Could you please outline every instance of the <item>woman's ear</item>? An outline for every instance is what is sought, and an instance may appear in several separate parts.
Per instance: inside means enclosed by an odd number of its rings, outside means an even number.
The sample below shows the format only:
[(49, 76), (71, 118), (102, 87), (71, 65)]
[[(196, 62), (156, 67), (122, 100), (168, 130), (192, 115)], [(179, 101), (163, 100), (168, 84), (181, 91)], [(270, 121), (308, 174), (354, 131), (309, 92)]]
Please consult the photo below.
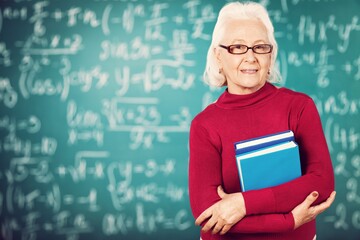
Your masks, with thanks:
[(214, 47), (213, 52), (214, 50), (214, 55), (216, 59), (219, 69), (222, 69), (223, 68), (222, 65), (220, 50), (218, 48)]

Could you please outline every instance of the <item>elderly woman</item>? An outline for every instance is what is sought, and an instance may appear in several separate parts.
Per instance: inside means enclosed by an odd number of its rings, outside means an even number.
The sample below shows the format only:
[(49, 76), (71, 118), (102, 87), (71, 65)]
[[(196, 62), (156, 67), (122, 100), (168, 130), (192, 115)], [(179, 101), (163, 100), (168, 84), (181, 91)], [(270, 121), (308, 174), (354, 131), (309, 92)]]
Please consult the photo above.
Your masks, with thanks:
[[(207, 63), (204, 76), (209, 84), (219, 86), (227, 86), (227, 88), (217, 101), (209, 106), (194, 118), (191, 125), (190, 136), (189, 189), (191, 207), (197, 224), (202, 226), (201, 236), (202, 240), (215, 239), (256, 239), (311, 240), (316, 238), (315, 217), (332, 205), (335, 197), (333, 170), (319, 115), (312, 99), (306, 95), (284, 88), (278, 88), (269, 83), (280, 79), (279, 72), (275, 64), (277, 53), (277, 44), (275, 40), (273, 27), (266, 10), (257, 3), (235, 3), (224, 6), (220, 12), (213, 33), (212, 42), (208, 52)], [(273, 187), (243, 192), (241, 190), (235, 158), (234, 142), (292, 129), (300, 152), (302, 176), (294, 180)]]

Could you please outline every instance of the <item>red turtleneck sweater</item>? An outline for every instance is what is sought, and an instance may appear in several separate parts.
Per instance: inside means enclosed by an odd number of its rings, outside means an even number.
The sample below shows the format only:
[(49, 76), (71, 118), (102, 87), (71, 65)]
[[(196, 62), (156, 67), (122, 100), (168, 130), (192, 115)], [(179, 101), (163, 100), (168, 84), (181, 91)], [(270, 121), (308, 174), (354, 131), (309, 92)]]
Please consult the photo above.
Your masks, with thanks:
[(312, 99), (304, 94), (295, 92), (285, 88), (277, 88), (268, 82), (260, 89), (254, 93), (246, 95), (233, 95), (226, 90), (217, 101), (209, 106), (194, 118), (191, 125), (190, 136), (189, 191), (191, 208), (196, 219), (205, 209), (220, 200), (217, 191), (217, 186), (222, 185), (226, 193), (233, 193), (241, 191), (238, 173), (235, 158), (234, 142), (290, 129), (294, 132), (295, 140), (299, 146), (302, 170), (302, 177), (278, 186), (259, 190), (248, 191), (243, 193), (247, 216), (231, 228), (230, 232), (222, 236), (209, 233), (200, 233), (203, 240), (215, 239), (248, 240), (270, 239), (297, 240), (312, 240), (316, 232), (315, 221), (310, 222), (293, 231), (294, 221), (291, 210), (304, 200), (313, 191), (319, 191), (319, 196), (316, 203), (324, 201), (334, 189), (334, 175), (329, 153), (323, 132), (319, 115)]

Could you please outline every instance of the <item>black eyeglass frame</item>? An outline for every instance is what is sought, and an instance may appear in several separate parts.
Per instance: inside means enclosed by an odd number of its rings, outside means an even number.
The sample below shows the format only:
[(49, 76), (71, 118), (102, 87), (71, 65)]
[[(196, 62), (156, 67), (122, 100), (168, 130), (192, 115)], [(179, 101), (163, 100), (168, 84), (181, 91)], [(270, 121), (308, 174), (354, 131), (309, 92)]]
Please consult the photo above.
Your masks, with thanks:
[[(219, 47), (221, 47), (227, 50), (229, 54), (240, 55), (247, 53), (250, 48), (254, 53), (259, 54), (268, 54), (272, 52), (273, 48), (274, 47), (270, 44), (257, 44), (251, 47), (248, 46), (243, 44), (234, 44), (226, 46), (221, 44), (219, 44)], [(244, 46), (248, 49), (245, 52), (241, 53), (235, 53), (230, 50), (232, 46), (233, 47), (235, 46)], [(256, 47), (262, 46), (266, 45), (268, 47), (270, 47), (270, 51), (268, 52), (262, 53), (258, 52), (255, 50), (253, 50), (257, 48)]]

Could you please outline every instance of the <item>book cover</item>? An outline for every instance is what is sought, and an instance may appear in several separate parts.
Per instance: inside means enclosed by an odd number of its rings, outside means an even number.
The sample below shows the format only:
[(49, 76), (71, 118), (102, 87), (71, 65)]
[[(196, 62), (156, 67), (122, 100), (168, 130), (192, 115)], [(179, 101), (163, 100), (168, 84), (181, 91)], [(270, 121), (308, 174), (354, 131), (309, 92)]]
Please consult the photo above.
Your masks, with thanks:
[(236, 155), (236, 160), (239, 173), (241, 187), (243, 191), (254, 190), (278, 185), (295, 179), (301, 176), (301, 170), (299, 152), (297, 144), (293, 141), (285, 142), (241, 154)]
[(290, 130), (286, 130), (288, 131), (284, 131), (273, 134), (262, 136), (263, 137), (254, 138), (247, 140), (241, 141), (234, 143), (235, 150), (237, 155), (245, 152), (252, 151), (272, 145), (288, 141), (293, 141), (294, 139), (294, 135), (292, 131)]

